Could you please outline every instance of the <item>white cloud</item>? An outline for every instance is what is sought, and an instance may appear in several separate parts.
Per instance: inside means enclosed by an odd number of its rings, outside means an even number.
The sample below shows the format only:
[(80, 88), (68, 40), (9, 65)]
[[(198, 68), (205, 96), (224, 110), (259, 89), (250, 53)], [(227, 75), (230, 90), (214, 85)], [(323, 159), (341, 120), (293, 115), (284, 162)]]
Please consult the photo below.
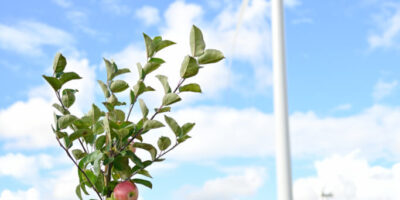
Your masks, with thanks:
[(256, 193), (263, 183), (265, 178), (265, 169), (260, 167), (249, 167), (239, 174), (230, 174), (226, 177), (218, 178), (206, 181), (202, 187), (198, 188), (190, 186), (185, 186), (177, 191), (177, 198), (181, 198), (187, 200), (213, 200), (217, 199), (224, 200), (232, 200), (247, 199)]
[(15, 192), (9, 191), (11, 190), (6, 190), (2, 191), (0, 196), (0, 200), (39, 200), (40, 198), (39, 192), (34, 188), (30, 188), (29, 190), (23, 191), (19, 190)]
[[(42, 148), (57, 145), (50, 126), (53, 122), (53, 115), (54, 109), (51, 105), (56, 102), (54, 95), (50, 86), (44, 85), (32, 89), (29, 93), (29, 99), (26, 101), (20, 101), (16, 102), (9, 107), (0, 111), (0, 138), (5, 140), (5, 148), (19, 149)], [(76, 88), (80, 91), (76, 95), (76, 103), (72, 108), (73, 111), (79, 115), (84, 110), (91, 106), (89, 102), (93, 102), (94, 98), (95, 76), (95, 67), (90, 67), (87, 59), (76, 59), (72, 58), (68, 60), (68, 64), (65, 71), (74, 71), (81, 75), (83, 79), (72, 81), (66, 84), (65, 87), (72, 88)]]
[[(26, 156), (20, 153), (16, 154), (10, 153), (0, 157), (0, 163), (3, 163), (0, 167), (0, 176), (9, 176), (20, 179), (25, 179), (30, 180), (36, 176), (40, 168), (44, 168), (48, 169), (52, 167), (53, 164), (51, 163), (52, 159), (50, 156), (44, 154), (40, 155), (32, 156)], [(29, 166), (29, 170), (26, 170), (27, 166)]]
[(390, 81), (392, 82), (387, 82), (380, 80), (374, 86), (372, 95), (375, 100), (381, 100), (390, 95), (391, 95), (398, 85), (398, 81), (396, 80)]
[[(243, 17), (242, 24), (240, 31), (236, 35), (236, 25), (239, 12), (239, 4), (229, 4), (210, 22), (206, 22), (203, 17), (204, 9), (200, 5), (189, 3), (182, 1), (176, 1), (170, 5), (164, 14), (165, 25), (161, 27), (159, 31), (163, 38), (175, 41), (177, 44), (170, 47), (166, 50), (161, 51), (157, 56), (165, 59), (166, 63), (155, 73), (169, 76), (171, 85), (175, 85), (178, 81), (179, 70), (183, 57), (189, 53), (189, 39), (190, 28), (192, 24), (196, 24), (202, 29), (207, 46), (207, 48), (214, 48), (221, 49), (227, 58), (227, 60), (212, 66), (207, 66), (191, 81), (200, 83), (205, 94), (199, 97), (188, 95), (188, 99), (199, 98), (218, 98), (220, 92), (227, 88), (232, 87), (246, 94), (260, 92), (265, 93), (265, 88), (270, 87), (272, 83), (271, 70), (269, 67), (270, 47), (270, 30), (268, 21), (269, 15), (269, 3), (264, 0), (252, 0)], [(115, 59), (117, 65), (128, 66), (132, 66), (134, 75), (128, 75), (134, 84), (136, 71), (135, 63), (145, 58), (144, 49), (139, 47), (135, 44), (131, 44), (120, 52), (113, 53), (107, 57)], [(252, 70), (253, 73), (251, 77), (241, 75), (241, 73), (234, 73), (230, 68), (229, 62), (233, 59), (251, 63), (248, 65), (242, 65), (247, 68), (238, 70)], [(159, 85), (158, 80), (149, 77), (148, 81), (153, 87)], [(235, 45), (232, 44), (235, 37)]]
[[(400, 120), (400, 107), (388, 107), (376, 105), (361, 112), (350, 116), (342, 117), (318, 117), (314, 112), (296, 112), (290, 116), (290, 122), (292, 153), (294, 157), (300, 158), (306, 156), (316, 157), (329, 155), (333, 153), (345, 153), (358, 149), (370, 159), (382, 158), (393, 159), (399, 157), (400, 131), (398, 124)], [(169, 158), (179, 160), (199, 161), (212, 160), (229, 157), (258, 157), (274, 155), (274, 118), (272, 114), (261, 112), (255, 109), (238, 109), (218, 107), (196, 107), (182, 109), (170, 115), (182, 124), (188, 122), (196, 122), (196, 127), (189, 133), (192, 137), (173, 152), (170, 153)], [(169, 130), (164, 130), (163, 134), (173, 137)]]
[(73, 25), (85, 33), (90, 35), (94, 35), (98, 34), (98, 32), (88, 26), (91, 26), (89, 25), (87, 13), (81, 11), (75, 10), (71, 10), (73, 11), (68, 11), (66, 14), (66, 16)]
[(386, 8), (383, 12), (376, 16), (375, 15), (375, 20), (379, 27), (379, 32), (371, 34), (368, 38), (369, 45), (371, 49), (382, 47), (391, 48), (389, 47), (399, 48), (398, 38), (400, 31), (400, 5), (396, 4), (386, 4)]
[(145, 25), (152, 25), (157, 24), (160, 20), (159, 11), (157, 8), (149, 6), (144, 6), (137, 10), (136, 9), (135, 15), (137, 18), (143, 21)]
[(0, 24), (0, 48), (17, 52), (18, 53), (37, 56), (42, 54), (42, 48), (45, 46), (54, 46), (58, 47), (67, 48), (71, 46), (74, 42), (74, 38), (66, 32), (60, 29), (42, 23), (31, 21), (22, 21), (14, 26), (9, 26), (4, 24)]
[(376, 199), (381, 199), (394, 200), (400, 198), (400, 193), (398, 189), (400, 186), (400, 163), (395, 164), (390, 167), (372, 166), (364, 159), (359, 156), (356, 152), (351, 153), (351, 154), (343, 156), (336, 155), (317, 162), (315, 164), (317, 175), (312, 177), (302, 178), (295, 181), (294, 186), (294, 196), (296, 200), (319, 200), (322, 193), (327, 194), (332, 194), (333, 196), (332, 200), (339, 199), (369, 200)]

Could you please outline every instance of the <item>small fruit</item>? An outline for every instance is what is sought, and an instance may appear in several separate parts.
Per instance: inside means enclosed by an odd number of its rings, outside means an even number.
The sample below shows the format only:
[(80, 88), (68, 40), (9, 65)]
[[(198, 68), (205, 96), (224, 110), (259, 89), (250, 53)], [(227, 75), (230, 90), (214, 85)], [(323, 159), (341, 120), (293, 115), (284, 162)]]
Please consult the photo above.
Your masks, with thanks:
[(116, 185), (116, 186), (114, 189), (114, 196), (116, 200), (137, 200), (138, 198), (138, 190), (135, 184), (129, 181), (125, 181)]

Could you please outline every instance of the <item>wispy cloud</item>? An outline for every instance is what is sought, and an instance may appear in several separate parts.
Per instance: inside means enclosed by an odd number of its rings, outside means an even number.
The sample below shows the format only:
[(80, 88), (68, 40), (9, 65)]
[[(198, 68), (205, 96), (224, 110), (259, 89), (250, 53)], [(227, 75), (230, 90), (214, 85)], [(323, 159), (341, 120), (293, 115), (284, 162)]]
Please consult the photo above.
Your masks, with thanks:
[(375, 16), (375, 20), (378, 25), (378, 30), (371, 34), (368, 38), (368, 42), (371, 49), (380, 48), (378, 47), (389, 48), (399, 48), (400, 22), (400, 5), (396, 4), (383, 4), (386, 5), (381, 13)]
[(69, 34), (63, 30), (43, 23), (31, 21), (22, 21), (17, 24), (13, 26), (2, 24), (0, 24), (0, 48), (8, 50), (27, 55), (41, 55), (43, 52), (42, 48), (46, 46), (53, 46), (67, 48), (72, 46), (75, 41), (73, 37)]
[(144, 6), (135, 11), (135, 17), (143, 21), (144, 24), (148, 26), (153, 25), (159, 22), (160, 20), (159, 11), (157, 8), (149, 6)]
[(374, 86), (372, 95), (374, 99), (374, 100), (378, 101), (383, 99), (388, 96), (392, 94), (398, 86), (398, 82), (399, 81), (395, 80), (388, 82), (381, 80), (379, 80)]

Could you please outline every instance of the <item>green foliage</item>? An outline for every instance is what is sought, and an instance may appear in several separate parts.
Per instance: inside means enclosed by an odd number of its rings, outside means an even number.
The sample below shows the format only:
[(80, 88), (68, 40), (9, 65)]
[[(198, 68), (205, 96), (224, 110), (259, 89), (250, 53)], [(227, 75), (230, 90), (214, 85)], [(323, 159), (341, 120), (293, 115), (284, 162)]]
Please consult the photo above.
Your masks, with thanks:
[(182, 92), (196, 92), (200, 93), (202, 92), (199, 84), (194, 83), (190, 83), (192, 84), (189, 84), (179, 87), (179, 91)]
[(165, 105), (170, 105), (177, 102), (181, 100), (181, 98), (175, 93), (168, 93), (166, 94), (165, 94), (162, 101), (162, 105), (167, 106)]
[(203, 35), (200, 29), (194, 25), (193, 24), (190, 34), (190, 44), (192, 56), (196, 56), (195, 57), (202, 55), (204, 52), (205, 47), (205, 43), (203, 39)]
[(200, 67), (199, 66), (197, 63), (197, 61), (194, 57), (188, 56), (186, 56), (183, 61), (181, 67), (180, 74), (182, 78), (189, 78), (194, 76), (197, 75), (198, 72)]
[(198, 60), (199, 64), (207, 64), (219, 62), (220, 60), (224, 59), (224, 56), (222, 52), (218, 50), (212, 49), (209, 49), (205, 50), (204, 54), (201, 55)]
[[(164, 155), (191, 137), (187, 134), (194, 127), (195, 123), (186, 123), (181, 127), (176, 120), (169, 116), (164, 116), (165, 122), (175, 135), (172, 139), (163, 135), (156, 141), (148, 141), (147, 134), (154, 129), (162, 129), (165, 125), (156, 119), (157, 115), (171, 111), (171, 105), (181, 101), (180, 92), (201, 92), (200, 84), (195, 83), (183, 84), (186, 79), (196, 76), (201, 68), (198, 64), (206, 64), (218, 62), (224, 58), (222, 52), (212, 49), (205, 49), (205, 44), (201, 30), (193, 25), (190, 35), (190, 45), (191, 55), (184, 56), (179, 74), (181, 79), (175, 87), (171, 87), (166, 76), (160, 75), (155, 76), (160, 82), (164, 89), (161, 105), (153, 110), (149, 110), (141, 95), (156, 90), (145, 83), (146, 77), (161, 67), (166, 62), (161, 58), (156, 57), (157, 53), (163, 49), (176, 43), (169, 40), (163, 40), (161, 36), (151, 37), (143, 33), (147, 60), (145, 64), (137, 63), (138, 80), (132, 83), (122, 79), (115, 80), (118, 76), (132, 72), (127, 68), (119, 68), (114, 61), (103, 58), (107, 74), (106, 79), (97, 81), (104, 95), (103, 108), (93, 103), (88, 112), (82, 116), (71, 114), (70, 108), (74, 105), (77, 90), (63, 86), (68, 82), (81, 79), (77, 72), (64, 72), (68, 61), (61, 53), (57, 53), (53, 62), (53, 72), (51, 76), (43, 75), (44, 80), (51, 86), (58, 100), (53, 106), (57, 111), (54, 115), (54, 122), (52, 129), (60, 145), (76, 165), (79, 179), (75, 192), (79, 199), (84, 199), (83, 195), (89, 195), (87, 188), (93, 189), (100, 199), (113, 200), (112, 190), (120, 182), (126, 180), (152, 188), (153, 186), (150, 180), (136, 178), (138, 174), (146, 178), (153, 178), (146, 168), (154, 163), (165, 161)], [(130, 120), (130, 116), (137, 101), (138, 101), (142, 116), (139, 121)], [(129, 107), (127, 112), (122, 107), (128, 103), (119, 100), (117, 95), (124, 92), (129, 92)], [(140, 149), (149, 153), (151, 159), (145, 160), (136, 154), (136, 149)]]
[(63, 72), (67, 64), (66, 58), (60, 53), (57, 53), (54, 59), (53, 64), (53, 68), (54, 74)]

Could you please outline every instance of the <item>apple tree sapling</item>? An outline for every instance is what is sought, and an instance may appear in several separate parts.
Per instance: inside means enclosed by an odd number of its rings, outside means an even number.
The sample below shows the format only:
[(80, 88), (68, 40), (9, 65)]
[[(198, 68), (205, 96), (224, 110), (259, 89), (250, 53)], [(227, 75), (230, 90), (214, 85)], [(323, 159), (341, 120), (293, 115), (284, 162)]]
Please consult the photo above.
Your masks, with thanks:
[[(88, 195), (87, 187), (92, 189), (97, 195), (100, 200), (137, 200), (139, 192), (135, 184), (141, 184), (152, 189), (152, 182), (142, 177), (153, 178), (146, 168), (154, 163), (164, 161), (164, 155), (172, 150), (189, 138), (188, 132), (194, 127), (195, 123), (186, 123), (181, 126), (171, 117), (165, 114), (171, 111), (171, 106), (177, 102), (181, 101), (180, 92), (196, 92), (201, 93), (201, 86), (196, 83), (187, 83), (191, 77), (196, 76), (203, 65), (219, 62), (225, 57), (221, 51), (214, 49), (207, 49), (200, 29), (193, 25), (190, 34), (190, 46), (191, 54), (184, 57), (180, 71), (180, 79), (176, 86), (171, 88), (167, 77), (163, 75), (156, 75), (164, 89), (161, 105), (153, 110), (149, 110), (144, 100), (139, 97), (145, 93), (156, 91), (144, 82), (146, 78), (163, 64), (164, 60), (155, 56), (159, 51), (175, 43), (168, 40), (164, 40), (159, 36), (152, 38), (143, 33), (145, 43), (147, 60), (143, 66), (137, 62), (138, 78), (137, 83), (129, 83), (117, 77), (122, 74), (130, 73), (130, 69), (118, 67), (115, 62), (104, 59), (107, 73), (106, 81), (97, 80), (104, 94), (103, 110), (97, 105), (93, 103), (89, 112), (81, 117), (72, 114), (70, 110), (75, 101), (75, 93), (80, 92), (76, 89), (63, 87), (66, 82), (82, 78), (75, 72), (66, 72), (67, 59), (60, 53), (56, 54), (53, 64), (53, 74), (49, 76), (43, 75), (43, 77), (53, 89), (58, 100), (53, 106), (58, 112), (54, 114), (54, 122), (52, 129), (58, 143), (77, 168), (79, 180), (76, 190), (77, 197), (82, 200), (84, 194)], [(164, 127), (164, 123), (156, 119), (159, 114), (164, 114), (164, 121), (176, 136), (172, 139), (162, 135), (154, 145), (144, 140), (151, 130)], [(134, 105), (139, 105), (142, 113), (140, 120), (136, 121), (129, 120)], [(136, 155), (136, 148), (142, 149), (149, 152), (151, 159), (145, 160)], [(129, 93), (129, 103), (121, 101), (116, 95), (125, 91)], [(123, 112), (123, 106), (127, 106), (127, 112)], [(136, 177), (141, 174), (141, 178)]]

